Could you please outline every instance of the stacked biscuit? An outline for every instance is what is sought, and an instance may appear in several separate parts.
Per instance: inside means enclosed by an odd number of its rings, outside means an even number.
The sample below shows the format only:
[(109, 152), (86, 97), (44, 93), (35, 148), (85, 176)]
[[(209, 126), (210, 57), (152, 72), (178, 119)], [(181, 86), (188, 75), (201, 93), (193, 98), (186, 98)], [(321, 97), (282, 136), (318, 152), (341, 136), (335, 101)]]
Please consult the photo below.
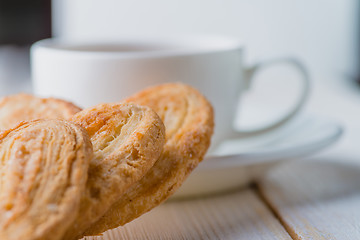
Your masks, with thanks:
[(23, 94), (6, 97), (0, 102), (0, 240), (28, 239), (63, 239), (70, 240), (89, 235), (95, 235), (127, 223), (163, 202), (177, 190), (188, 175), (203, 158), (209, 146), (214, 124), (212, 107), (198, 91), (186, 85), (177, 83), (157, 86), (145, 90), (119, 103), (102, 104), (83, 110), (65, 101), (57, 99), (43, 99)]

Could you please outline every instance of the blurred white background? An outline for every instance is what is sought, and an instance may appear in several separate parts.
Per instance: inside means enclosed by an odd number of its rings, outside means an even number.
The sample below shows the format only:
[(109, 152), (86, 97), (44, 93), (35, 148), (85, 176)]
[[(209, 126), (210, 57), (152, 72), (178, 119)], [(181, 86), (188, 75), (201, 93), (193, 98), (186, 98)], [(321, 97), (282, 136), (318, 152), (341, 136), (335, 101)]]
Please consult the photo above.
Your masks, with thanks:
[(349, 75), (354, 77), (357, 73), (358, 59), (360, 55), (359, 47), (360, 43), (359, 38), (359, 0), (319, 0), (315, 1), (309, 0), (256, 0), (252, 1), (238, 0), (175, 0), (171, 1), (163, 0), (142, 1), (138, 0), (131, 1), (117, 0), (53, 0), (53, 31), (55, 36), (69, 39), (96, 38), (117, 38), (130, 35), (149, 35), (183, 33), (188, 34), (222, 34), (236, 37), (242, 40), (248, 48), (247, 59), (250, 63), (260, 59), (279, 56), (296, 56), (306, 63), (315, 79), (329, 75)]

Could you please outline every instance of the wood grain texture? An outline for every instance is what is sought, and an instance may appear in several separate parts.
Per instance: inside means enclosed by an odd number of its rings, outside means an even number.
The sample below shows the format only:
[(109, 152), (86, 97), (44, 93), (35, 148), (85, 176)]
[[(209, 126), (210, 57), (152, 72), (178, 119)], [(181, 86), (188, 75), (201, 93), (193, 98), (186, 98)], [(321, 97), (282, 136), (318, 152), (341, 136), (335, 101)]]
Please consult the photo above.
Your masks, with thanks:
[(339, 162), (337, 159), (324, 159), (325, 161), (301, 161), (283, 165), (273, 170), (261, 180), (259, 184), (260, 190), (264, 197), (277, 214), (287, 230), (294, 239), (360, 239), (360, 165)]
[(273, 215), (262, 202), (256, 193), (251, 188), (246, 190), (212, 197), (192, 200), (168, 202), (154, 209), (150, 212), (124, 226), (105, 232), (103, 237), (86, 237), (85, 240), (145, 239), (222, 239), (267, 240), (275, 239), (286, 240), (291, 238)]

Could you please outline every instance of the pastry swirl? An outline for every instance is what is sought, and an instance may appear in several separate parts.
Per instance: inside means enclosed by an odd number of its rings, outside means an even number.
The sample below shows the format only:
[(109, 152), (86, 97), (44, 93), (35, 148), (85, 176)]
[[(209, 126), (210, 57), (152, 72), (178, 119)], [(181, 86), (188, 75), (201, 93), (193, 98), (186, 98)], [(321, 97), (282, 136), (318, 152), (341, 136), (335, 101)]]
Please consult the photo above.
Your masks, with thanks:
[(0, 240), (17, 240), (21, 239), (34, 240), (55, 240), (60, 239), (66, 230), (75, 220), (74, 212), (78, 211), (80, 204), (80, 198), (85, 190), (89, 161), (92, 157), (92, 147), (89, 137), (83, 128), (71, 122), (60, 120), (39, 120), (30, 122), (25, 122), (13, 129), (1, 132), (0, 137)]
[(101, 104), (91, 108), (83, 110), (75, 115), (72, 120), (85, 128), (91, 139), (94, 150), (94, 158), (90, 161), (88, 181), (86, 185), (86, 192), (82, 198), (79, 212), (75, 222), (69, 230), (63, 239), (75, 239), (83, 234), (88, 227), (97, 220), (109, 209), (112, 204), (116, 202), (129, 187), (141, 179), (144, 175), (153, 165), (158, 158), (162, 150), (165, 140), (165, 131), (164, 126), (160, 118), (153, 110), (148, 107), (128, 103), (114, 104)]
[(191, 87), (180, 83), (172, 83), (149, 88), (127, 99), (126, 102), (134, 102), (138, 104), (148, 106), (155, 110), (164, 122), (166, 129), (166, 142), (159, 159), (140, 181), (135, 184), (108, 210), (104, 216), (87, 230), (86, 235), (95, 235), (127, 223), (158, 205), (169, 197), (178, 189), (189, 174), (198, 164), (203, 158), (210, 144), (211, 136), (213, 132), (214, 122), (213, 110), (210, 104), (198, 91)]

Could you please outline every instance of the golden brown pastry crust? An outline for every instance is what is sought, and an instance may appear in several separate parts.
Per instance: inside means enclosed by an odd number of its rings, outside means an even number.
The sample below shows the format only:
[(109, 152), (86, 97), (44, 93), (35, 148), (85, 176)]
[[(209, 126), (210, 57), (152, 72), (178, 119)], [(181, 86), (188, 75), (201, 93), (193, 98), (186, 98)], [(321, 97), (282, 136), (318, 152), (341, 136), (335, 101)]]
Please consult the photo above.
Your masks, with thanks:
[(64, 119), (69, 120), (73, 115), (81, 110), (80, 108), (71, 103), (64, 100), (52, 98), (40, 98), (32, 95), (26, 94), (17, 94), (2, 98), (0, 101), (0, 129), (5, 130), (14, 127), (19, 123), (23, 121), (27, 121), (39, 119)]
[(139, 93), (125, 100), (127, 101), (149, 106), (157, 112), (164, 122), (166, 129), (166, 142), (162, 153), (159, 159), (140, 181), (135, 184), (108, 210), (104, 216), (87, 230), (86, 235), (95, 235), (127, 223), (158, 205), (169, 197), (177, 190), (188, 175), (198, 164), (203, 158), (210, 144), (210, 139), (213, 132), (214, 123), (213, 110), (209, 102), (196, 90), (184, 84), (176, 83), (174, 84), (166, 84), (150, 88)]
[(0, 240), (17, 240), (21, 239), (34, 240), (56, 240), (61, 238), (65, 231), (75, 219), (74, 212), (78, 211), (80, 204), (80, 197), (84, 193), (89, 161), (92, 157), (92, 148), (90, 139), (84, 129), (74, 123), (61, 120), (39, 120), (23, 123), (13, 129), (1, 132), (0, 139)]
[(162, 150), (165, 140), (165, 131), (164, 126), (160, 118), (153, 110), (148, 107), (127, 103), (115, 104), (101, 104), (92, 108), (86, 109), (78, 113), (73, 117), (73, 121), (79, 124), (86, 129), (91, 139), (94, 150), (94, 158), (90, 161), (88, 181), (86, 185), (87, 190), (81, 201), (80, 211), (75, 222), (67, 232), (63, 239), (74, 239), (80, 236), (93, 223), (98, 220), (121, 195), (132, 185), (141, 179), (144, 175), (153, 165), (158, 158)]

